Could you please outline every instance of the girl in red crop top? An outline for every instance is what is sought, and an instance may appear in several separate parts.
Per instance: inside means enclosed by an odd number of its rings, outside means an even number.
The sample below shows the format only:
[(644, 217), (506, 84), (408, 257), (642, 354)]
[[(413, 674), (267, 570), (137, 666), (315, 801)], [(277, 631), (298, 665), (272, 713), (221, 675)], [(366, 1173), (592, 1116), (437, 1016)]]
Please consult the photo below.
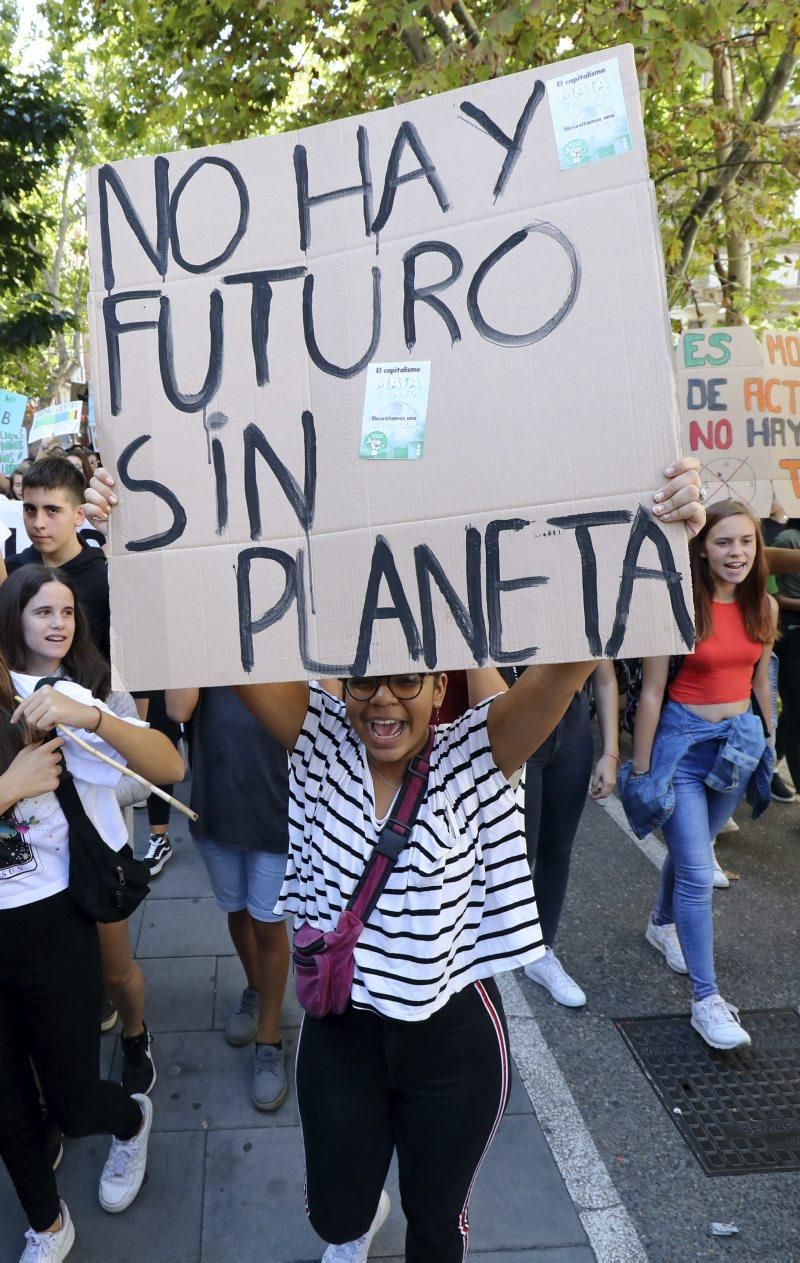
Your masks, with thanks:
[[(668, 701), (664, 704), (669, 658), (655, 658), (644, 661), (642, 690), (634, 732), (633, 775), (647, 777), (651, 764), (671, 766), (667, 757), (659, 758), (659, 748), (666, 754), (677, 730), (691, 744), (674, 769), (671, 785), (675, 807), (662, 829), (669, 854), (663, 866), (658, 900), (646, 931), (647, 942), (663, 953), (673, 971), (689, 974), (692, 985), (692, 1026), (714, 1048), (732, 1048), (751, 1043), (736, 1010), (720, 997), (714, 968), (711, 903), (713, 874), (712, 841), (747, 789), (747, 780), (724, 793), (705, 784), (731, 726), (723, 721), (745, 716), (741, 723), (752, 724), (751, 695), (755, 695), (763, 716), (770, 717), (768, 667), (777, 626), (777, 603), (766, 592), (767, 571), (759, 522), (743, 504), (730, 500), (709, 507), (706, 525), (690, 545), (697, 639), (696, 653), (686, 657), (668, 689)], [(716, 723), (721, 727), (719, 741), (708, 733)]]

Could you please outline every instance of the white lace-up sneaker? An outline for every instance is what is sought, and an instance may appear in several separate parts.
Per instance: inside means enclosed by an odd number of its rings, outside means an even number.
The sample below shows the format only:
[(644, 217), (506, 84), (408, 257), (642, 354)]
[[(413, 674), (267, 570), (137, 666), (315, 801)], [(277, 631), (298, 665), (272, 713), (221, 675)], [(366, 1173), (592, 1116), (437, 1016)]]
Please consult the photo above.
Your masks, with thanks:
[(101, 1176), (99, 1190), (100, 1206), (109, 1213), (121, 1213), (135, 1200), (144, 1180), (149, 1136), (153, 1117), (153, 1107), (149, 1097), (135, 1093), (131, 1098), (139, 1104), (143, 1117), (141, 1129), (131, 1140), (125, 1141), (113, 1138), (110, 1152)]
[(647, 941), (664, 955), (668, 965), (673, 971), (684, 974), (689, 973), (687, 968), (674, 923), (669, 923), (662, 926), (656, 925), (650, 917), (645, 936)]
[(524, 973), (528, 978), (548, 991), (554, 1000), (566, 1007), (581, 1007), (586, 1004), (586, 994), (565, 970), (551, 948), (548, 947), (540, 959), (524, 966)]
[(751, 1039), (740, 1023), (738, 1009), (728, 1003), (718, 993), (692, 1003), (691, 1025), (712, 1048), (727, 1050), (751, 1045)]
[(366, 1234), (353, 1241), (337, 1245), (329, 1245), (322, 1257), (322, 1263), (366, 1263), (371, 1243), (390, 1213), (390, 1200), (385, 1190), (382, 1190), (377, 1210), (371, 1225)]
[(732, 817), (720, 828), (717, 836), (722, 836), (722, 835), (738, 833), (740, 830), (738, 825), (734, 818)]
[(26, 1233), (26, 1246), (19, 1263), (56, 1263), (67, 1258), (75, 1239), (75, 1230), (65, 1203), (60, 1201), (61, 1228), (56, 1232), (36, 1232), (30, 1228)]
[(716, 889), (726, 889), (730, 887), (730, 880), (718, 862), (716, 855), (712, 846), (713, 880), (713, 887)]

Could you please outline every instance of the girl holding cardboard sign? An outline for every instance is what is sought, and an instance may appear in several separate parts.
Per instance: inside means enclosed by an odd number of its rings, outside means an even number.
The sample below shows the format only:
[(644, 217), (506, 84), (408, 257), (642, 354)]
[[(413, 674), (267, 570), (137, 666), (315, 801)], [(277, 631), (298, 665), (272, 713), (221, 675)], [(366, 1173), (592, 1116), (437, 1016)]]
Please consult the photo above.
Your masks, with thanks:
[[(543, 952), (526, 853), (522, 812), (509, 779), (545, 739), (596, 664), (591, 662), (531, 668), (510, 690), (469, 709), (458, 721), (430, 732), (430, 717), (445, 697), (445, 673), (347, 678), (343, 701), (306, 682), (240, 686), (236, 694), (290, 754), (290, 853), (278, 910), (295, 914), (297, 968), (317, 976), (318, 990), (304, 989), (307, 1009), (298, 1043), (297, 1086), (306, 1157), (308, 1206), (312, 1225), (328, 1245), (324, 1263), (362, 1263), (389, 1207), (382, 1187), (395, 1149), (407, 1221), (407, 1263), (453, 1263), (464, 1258), (468, 1236), (468, 1205), (474, 1180), (503, 1113), (509, 1089), (509, 1045), (495, 975), (538, 958)], [(688, 458), (670, 471), (671, 480), (657, 495), (659, 517), (700, 529), (704, 520), (695, 461)], [(109, 475), (99, 471), (86, 495), (104, 520), (116, 501)], [(342, 950), (344, 927), (355, 936), (349, 961)], [(372, 891), (366, 906), (351, 907), (359, 889)], [(348, 977), (346, 992), (322, 986)], [(391, 832), (400, 839), (391, 862)]]

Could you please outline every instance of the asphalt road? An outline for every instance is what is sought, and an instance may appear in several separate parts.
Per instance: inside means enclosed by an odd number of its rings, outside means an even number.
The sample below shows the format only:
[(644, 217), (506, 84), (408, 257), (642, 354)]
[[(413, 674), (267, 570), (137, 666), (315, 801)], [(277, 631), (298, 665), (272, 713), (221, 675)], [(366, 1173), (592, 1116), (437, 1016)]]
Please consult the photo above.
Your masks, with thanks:
[[(688, 981), (668, 969), (662, 957), (645, 942), (643, 932), (656, 890), (657, 870), (609, 813), (590, 801), (585, 811), (574, 852), (570, 888), (556, 948), (563, 963), (588, 993), (586, 1009), (570, 1011), (558, 1006), (539, 988), (523, 979), (523, 991), (647, 1253), (650, 1263), (697, 1263), (700, 1259), (776, 1263), (800, 1262), (800, 1172), (709, 1177), (705, 1175), (613, 1025), (615, 1018), (689, 1012)], [(714, 896), (716, 960), (722, 994), (742, 1010), (796, 1007), (800, 999), (797, 875), (800, 858), (800, 802), (788, 805), (774, 803), (762, 819), (754, 823), (746, 806), (736, 813), (741, 832), (722, 839), (717, 852), (723, 866), (741, 878)], [(739, 1235), (725, 1239), (710, 1236), (711, 1222), (736, 1223)]]

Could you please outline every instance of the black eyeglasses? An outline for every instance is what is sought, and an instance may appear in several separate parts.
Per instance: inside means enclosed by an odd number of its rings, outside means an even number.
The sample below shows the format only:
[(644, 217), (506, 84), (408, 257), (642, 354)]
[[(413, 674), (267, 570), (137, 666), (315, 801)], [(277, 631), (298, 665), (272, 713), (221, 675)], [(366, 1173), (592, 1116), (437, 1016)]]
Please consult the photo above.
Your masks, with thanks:
[(410, 673), (386, 676), (376, 676), (347, 678), (344, 682), (345, 691), (355, 700), (367, 701), (373, 698), (384, 681), (396, 700), (411, 700), (420, 695), (426, 675), (418, 673)]

